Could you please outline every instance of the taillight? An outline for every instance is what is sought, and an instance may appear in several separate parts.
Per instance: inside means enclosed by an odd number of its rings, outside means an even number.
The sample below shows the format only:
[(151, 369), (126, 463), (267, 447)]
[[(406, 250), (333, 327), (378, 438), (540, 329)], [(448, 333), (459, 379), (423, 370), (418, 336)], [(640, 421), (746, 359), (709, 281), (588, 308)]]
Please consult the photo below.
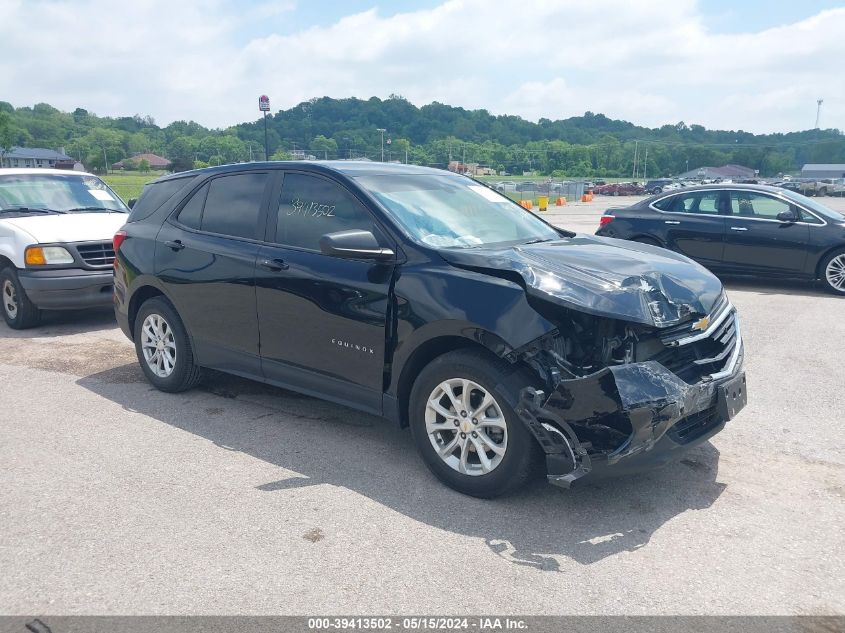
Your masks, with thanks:
[(615, 219), (615, 216), (611, 215), (604, 215), (600, 217), (600, 225), (601, 227), (605, 226), (611, 222)]
[(126, 231), (120, 230), (114, 235), (113, 240), (113, 249), (116, 255), (120, 247), (126, 238)]

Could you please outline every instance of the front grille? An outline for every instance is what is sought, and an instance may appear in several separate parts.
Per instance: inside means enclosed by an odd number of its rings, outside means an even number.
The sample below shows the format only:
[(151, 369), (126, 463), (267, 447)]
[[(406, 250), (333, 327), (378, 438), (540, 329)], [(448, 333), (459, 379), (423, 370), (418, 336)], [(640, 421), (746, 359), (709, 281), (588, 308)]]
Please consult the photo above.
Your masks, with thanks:
[(735, 309), (729, 305), (725, 305), (718, 311), (713, 312), (712, 323), (717, 324), (703, 333), (692, 330), (690, 324), (685, 324), (685, 330), (674, 329), (660, 337), (666, 348), (653, 358), (687, 383), (694, 384), (706, 377), (724, 371), (732, 362), (737, 346), (741, 344), (739, 329)]
[(88, 265), (94, 267), (108, 267), (112, 266), (115, 258), (115, 255), (112, 242), (102, 242), (96, 243), (80, 244), (76, 245), (77, 251), (84, 262)]
[(686, 444), (696, 440), (718, 425), (720, 421), (716, 407), (714, 406), (683, 418), (676, 423), (667, 433), (672, 440), (679, 444)]

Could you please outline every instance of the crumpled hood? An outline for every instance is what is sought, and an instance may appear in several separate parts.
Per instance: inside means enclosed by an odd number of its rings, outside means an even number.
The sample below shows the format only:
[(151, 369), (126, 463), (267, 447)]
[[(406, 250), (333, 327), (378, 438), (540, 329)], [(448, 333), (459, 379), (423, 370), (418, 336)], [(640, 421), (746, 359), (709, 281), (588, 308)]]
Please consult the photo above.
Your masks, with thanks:
[(494, 274), (498, 271), (516, 271), (524, 280), (528, 293), (568, 308), (601, 316), (660, 327), (673, 325), (689, 314), (708, 315), (722, 294), (722, 284), (711, 272), (684, 256), (661, 248), (623, 240), (578, 234), (573, 237), (542, 243), (502, 248), (445, 249), (438, 252), (451, 264)]
[(46, 243), (100, 241), (111, 241), (114, 235), (127, 220), (128, 215), (124, 213), (75, 213), (64, 215), (44, 215), (2, 219), (3, 222), (27, 233), (34, 238), (34, 243)]

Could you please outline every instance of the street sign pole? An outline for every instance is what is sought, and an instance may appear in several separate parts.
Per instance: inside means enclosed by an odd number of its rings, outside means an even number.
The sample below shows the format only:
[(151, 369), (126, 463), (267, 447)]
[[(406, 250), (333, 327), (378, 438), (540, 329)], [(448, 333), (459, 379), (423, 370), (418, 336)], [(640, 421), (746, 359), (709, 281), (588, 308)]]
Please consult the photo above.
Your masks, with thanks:
[(265, 95), (261, 95), (259, 98), (259, 110), (263, 113), (264, 125), (264, 138), (265, 156), (265, 160), (269, 160), (269, 147), (268, 143), (267, 120), (267, 113), (269, 112), (270, 106), (269, 97)]
[(265, 156), (265, 160), (269, 160), (268, 140), (267, 125), (267, 114), (268, 113), (264, 112), (264, 138)]

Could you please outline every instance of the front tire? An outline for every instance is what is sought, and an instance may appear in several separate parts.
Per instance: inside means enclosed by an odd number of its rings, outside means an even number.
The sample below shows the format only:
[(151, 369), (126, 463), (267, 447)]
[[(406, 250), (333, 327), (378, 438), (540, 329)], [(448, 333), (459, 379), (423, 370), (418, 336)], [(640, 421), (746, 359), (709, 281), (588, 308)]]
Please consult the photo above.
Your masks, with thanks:
[[(441, 482), (461, 493), (480, 498), (491, 498), (514, 491), (524, 485), (536, 471), (540, 455), (540, 448), (511, 406), (517, 394), (500, 393), (498, 386), (519, 370), (481, 351), (461, 350), (446, 354), (434, 360), (419, 374), (411, 392), (409, 416), (411, 431), (417, 449), (426, 465)], [(526, 371), (524, 386), (529, 386), (533, 379)]]
[(845, 249), (840, 249), (827, 257), (822, 264), (821, 269), (821, 279), (823, 283), (828, 291), (839, 296), (845, 296)]
[(39, 324), (41, 312), (31, 301), (27, 295), (14, 269), (5, 267), (0, 273), (0, 301), (2, 301), (2, 313), (5, 321), (10, 328), (20, 330), (31, 328)]
[(151, 384), (161, 391), (173, 393), (185, 391), (197, 385), (201, 378), (201, 369), (196, 363), (190, 339), (179, 315), (169, 302), (162, 297), (155, 297), (146, 301), (141, 307), (135, 319), (134, 330), (134, 341), (139, 362), (144, 373)]

